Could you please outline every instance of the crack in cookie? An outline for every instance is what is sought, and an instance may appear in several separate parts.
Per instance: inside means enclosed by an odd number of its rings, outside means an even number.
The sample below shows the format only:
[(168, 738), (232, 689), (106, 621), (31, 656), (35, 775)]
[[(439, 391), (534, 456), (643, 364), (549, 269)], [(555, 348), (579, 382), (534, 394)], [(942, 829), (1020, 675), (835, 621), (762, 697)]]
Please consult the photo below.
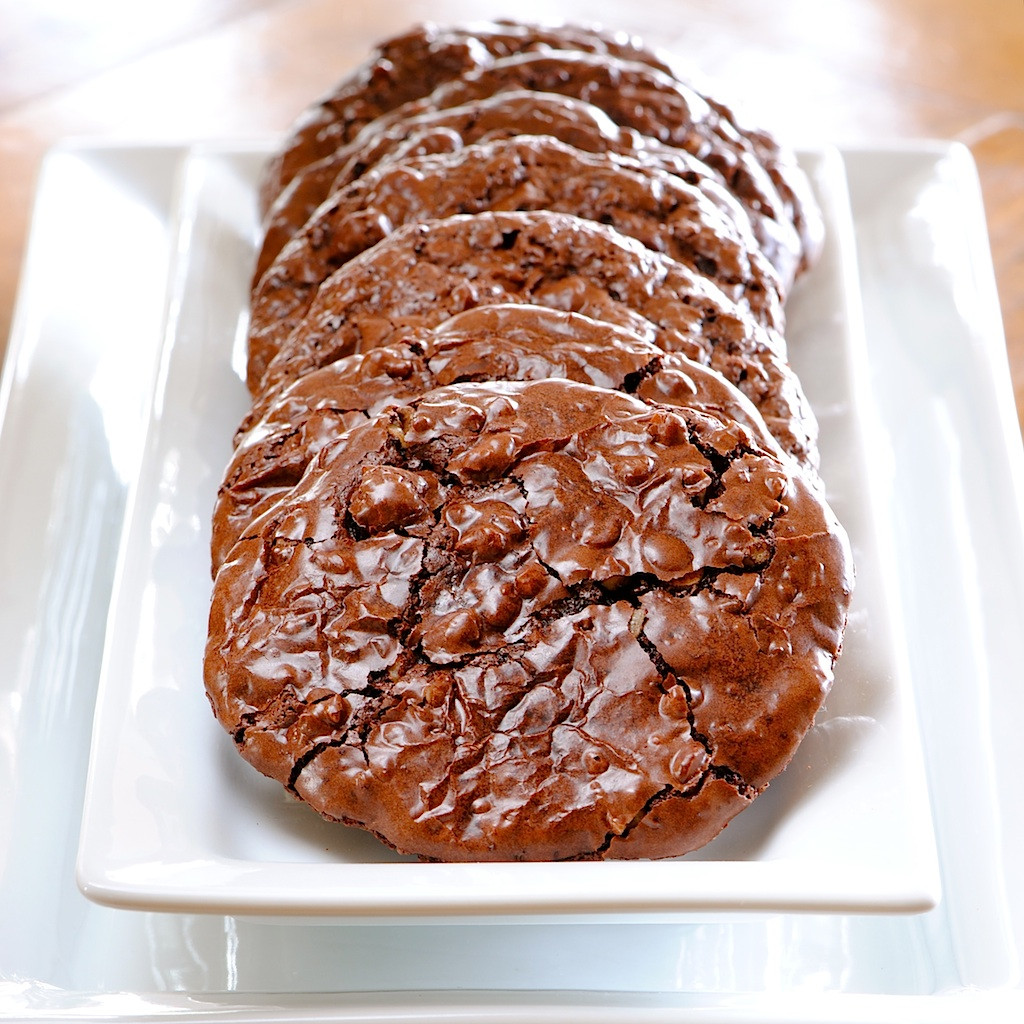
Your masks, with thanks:
[(384, 410), (321, 450), (298, 483), (250, 526), (216, 576), (206, 668), (207, 689), (215, 710), (246, 758), (329, 818), (361, 825), (398, 849), (428, 859), (577, 859), (678, 856), (710, 839), (785, 766), (827, 692), (844, 622), (849, 589), (849, 555), (844, 536), (814, 489), (764, 432), (704, 409), (656, 407), (623, 393), (565, 379), (450, 384)]

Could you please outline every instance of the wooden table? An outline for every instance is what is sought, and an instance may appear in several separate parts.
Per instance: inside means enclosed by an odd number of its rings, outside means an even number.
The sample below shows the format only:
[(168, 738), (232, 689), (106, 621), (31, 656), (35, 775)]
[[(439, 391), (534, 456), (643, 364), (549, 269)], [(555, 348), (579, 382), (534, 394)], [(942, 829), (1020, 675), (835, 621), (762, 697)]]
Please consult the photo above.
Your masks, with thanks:
[(47, 148), (69, 135), (147, 141), (272, 135), (283, 131), (302, 108), (362, 58), (373, 42), (418, 20), (455, 21), (513, 14), (524, 19), (596, 20), (632, 31), (687, 57), (741, 98), (753, 117), (796, 143), (880, 141), (925, 137), (963, 140), (971, 147), (981, 175), (1018, 413), (1024, 423), (1024, 0), (784, 0), (780, 3), (752, 3), (747, 0), (647, 0), (629, 5), (611, 0), (526, 0), (498, 5), (487, 0), (373, 0), (367, 3), (312, 0), (163, 0), (134, 4), (112, 0), (0, 0), (0, 355), (8, 335), (37, 173)]

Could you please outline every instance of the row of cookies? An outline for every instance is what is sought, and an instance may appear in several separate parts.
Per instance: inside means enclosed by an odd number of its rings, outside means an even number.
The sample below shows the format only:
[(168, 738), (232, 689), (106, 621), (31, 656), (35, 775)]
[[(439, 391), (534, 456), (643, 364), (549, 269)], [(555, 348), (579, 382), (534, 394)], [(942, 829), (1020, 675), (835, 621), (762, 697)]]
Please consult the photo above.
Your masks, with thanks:
[(266, 171), (261, 193), (267, 225), (253, 281), (247, 382), (253, 398), (218, 496), (213, 525), (214, 589), (204, 675), (213, 710), (248, 761), (329, 818), (368, 829), (400, 851), (438, 860), (675, 857), (709, 841), (786, 766), (830, 688), (852, 583), (848, 544), (816, 481), (815, 421), (785, 352), (784, 295), (820, 245), (821, 220), (797, 163), (777, 143), (683, 80), (672, 63), (621, 33), (501, 23), (454, 30), (425, 26), (381, 44), (366, 63), (305, 114)]

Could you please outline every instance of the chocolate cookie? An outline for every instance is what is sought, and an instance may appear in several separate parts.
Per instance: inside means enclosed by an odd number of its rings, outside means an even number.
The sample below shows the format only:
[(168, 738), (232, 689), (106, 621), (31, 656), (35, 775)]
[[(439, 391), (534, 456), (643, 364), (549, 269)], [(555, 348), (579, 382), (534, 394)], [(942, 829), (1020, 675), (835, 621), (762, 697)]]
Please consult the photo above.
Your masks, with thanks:
[(250, 413), (241, 426), (235, 451), (219, 490), (213, 518), (211, 555), (214, 572), (256, 517), (281, 500), (325, 446), (390, 403), (405, 402), (437, 387), (467, 381), (563, 378), (635, 394), (650, 402), (707, 412), (744, 425), (768, 448), (767, 429), (754, 408), (722, 376), (676, 353), (668, 353), (620, 328), (576, 314), (527, 305), (482, 306), (454, 316), (435, 329), (400, 332), (397, 342), (348, 357), (300, 377), (273, 402)]
[(677, 857), (710, 840), (788, 764), (829, 689), (850, 593), (849, 551), (841, 528), (793, 464), (758, 446), (748, 431), (703, 413), (654, 409), (627, 395), (564, 380), (459, 384), (385, 410), (324, 449), (288, 498), (258, 520), (216, 575), (204, 676), (213, 710), (246, 759), (327, 817), (371, 830), (398, 850), (439, 861)]
[(468, 147), (449, 156), (417, 158), (381, 166), (343, 188), (323, 204), (264, 274), (252, 297), (249, 342), (252, 377), (258, 380), (273, 354), (309, 308), (318, 287), (333, 271), (405, 223), (490, 210), (549, 210), (570, 213), (608, 225), (706, 276), (763, 325), (782, 330), (781, 285), (774, 270), (763, 257), (751, 232), (741, 230), (699, 189), (656, 169), (626, 166), (606, 156), (585, 153), (547, 136), (521, 136)]
[(683, 149), (667, 146), (619, 126), (594, 105), (571, 97), (512, 89), (457, 107), (432, 110), (392, 122), (373, 122), (332, 155), (306, 167), (292, 179), (269, 210), (253, 274), (254, 289), (278, 255), (331, 195), (384, 163), (403, 162), (420, 156), (454, 153), (465, 146), (524, 135), (544, 135), (588, 153), (602, 154), (617, 164), (640, 173), (650, 169), (674, 175), (703, 193), (742, 235), (752, 234), (786, 289), (791, 284), (802, 258), (800, 240), (791, 224), (765, 216), (759, 208), (743, 207), (714, 170)]
[(380, 120), (400, 119), (425, 110), (456, 106), (507, 89), (526, 89), (581, 98), (606, 112), (615, 123), (668, 145), (684, 149), (716, 170), (742, 203), (795, 226), (803, 244), (805, 262), (813, 259), (820, 246), (822, 227), (819, 211), (795, 159), (764, 132), (750, 133), (734, 123), (723, 105), (713, 105), (681, 81), (646, 64), (580, 52), (526, 53), (506, 58), (439, 86), (427, 97), (403, 105)]
[(321, 204), (334, 193), (384, 162), (396, 162), (419, 156), (453, 153), (470, 144), (525, 135), (546, 135), (589, 152), (616, 151), (631, 147), (618, 126), (596, 107), (553, 95), (513, 89), (457, 107), (434, 110), (393, 123), (379, 124), (373, 121), (337, 150), (301, 169), (275, 199), (265, 217), (264, 234), (252, 278), (256, 285), (284, 246), (294, 237)]
[(301, 169), (333, 152), (368, 122), (406, 102), (427, 95), (440, 84), (491, 63), (496, 59), (534, 50), (576, 50), (649, 61), (667, 71), (669, 66), (629, 34), (585, 27), (528, 25), (504, 20), (462, 28), (424, 24), (379, 43), (363, 64), (299, 117), (277, 155), (266, 167), (260, 187), (265, 209)]
[[(275, 200), (267, 215), (264, 234), (253, 275), (255, 285), (282, 249), (330, 195), (385, 161), (401, 161), (417, 155), (453, 151), (465, 145), (524, 134), (545, 134), (587, 152), (629, 157), (635, 166), (656, 168), (681, 177), (689, 184), (700, 187), (742, 231), (751, 228), (763, 252), (787, 289), (806, 261), (804, 245), (793, 224), (770, 207), (748, 200), (744, 206), (730, 190), (723, 175), (684, 149), (664, 144), (618, 125), (594, 104), (569, 96), (513, 88), (461, 105), (405, 114), (406, 108), (370, 123), (339, 150), (301, 170)], [(802, 178), (801, 172), (794, 168), (792, 175)]]
[(623, 326), (667, 351), (678, 351), (721, 372), (753, 401), (784, 449), (808, 464), (815, 463), (815, 422), (794, 373), (788, 368), (782, 336), (761, 327), (702, 276), (607, 227), (569, 215), (547, 212), (505, 212), (460, 216), (408, 225), (353, 259), (323, 283), (306, 316), (270, 362), (256, 393), (274, 394), (305, 373), (350, 354), (389, 343), (401, 329), (438, 324), (452, 314), (476, 306), (507, 302), (538, 305), (576, 312)]
[[(713, 162), (739, 192), (750, 195), (750, 207), (782, 224), (785, 206), (798, 229), (802, 246), (801, 267), (814, 257), (821, 241), (821, 221), (808, 186), (791, 153), (765, 130), (746, 124), (730, 106), (715, 98), (708, 89), (696, 93), (690, 70), (680, 72), (680, 62), (627, 35), (574, 26), (545, 27), (504, 21), (469, 29), (424, 27), (383, 43), (365, 64), (300, 119), (280, 155), (267, 166), (262, 191), (265, 210), (302, 169), (332, 154), (362, 127), (435, 92), (429, 104), (449, 107), (465, 101), (457, 99), (462, 79), (475, 81), (470, 91), (475, 98), (518, 86), (510, 83), (509, 61), (551, 58), (544, 71), (538, 62), (524, 77), (521, 68), (510, 73), (527, 89), (581, 96), (597, 88), (613, 101), (609, 111), (625, 115), (621, 122), (659, 140), (667, 134), (690, 136), (694, 127), (714, 135)], [(768, 192), (782, 199), (782, 204), (766, 203), (756, 193), (764, 190), (757, 165), (765, 167), (773, 183)], [(646, 70), (646, 81), (638, 81), (633, 71), (628, 83), (621, 80), (623, 65)], [(680, 125), (679, 113), (696, 115), (702, 125)], [(753, 166), (737, 158), (734, 144), (753, 157)], [(644, 115), (634, 101), (653, 104)], [(589, 59), (592, 69), (578, 65), (578, 56)], [(678, 86), (679, 97), (670, 98), (671, 82)], [(597, 83), (602, 74), (612, 75), (604, 87)], [(626, 98), (626, 104), (615, 104), (616, 94)], [(636, 114), (645, 119), (643, 124), (633, 122)], [(454, 92), (443, 96), (446, 83)], [(786, 267), (776, 264), (786, 279)], [(788, 257), (786, 245), (778, 253)]]
[(547, 135), (591, 153), (635, 148), (615, 123), (596, 107), (563, 97), (524, 90), (510, 90), (460, 106), (435, 110), (382, 125), (372, 121), (340, 148), (299, 170), (267, 209), (263, 238), (252, 276), (255, 284), (287, 243), (330, 195), (385, 161), (401, 161), (411, 157), (454, 152), (473, 143), (524, 135)]

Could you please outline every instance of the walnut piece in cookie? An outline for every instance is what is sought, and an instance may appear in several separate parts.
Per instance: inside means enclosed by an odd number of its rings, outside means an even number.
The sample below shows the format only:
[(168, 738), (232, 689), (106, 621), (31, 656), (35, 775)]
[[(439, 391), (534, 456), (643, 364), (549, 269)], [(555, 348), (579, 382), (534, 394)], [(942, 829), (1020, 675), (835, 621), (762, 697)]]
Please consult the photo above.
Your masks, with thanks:
[(439, 860), (582, 859), (677, 856), (710, 840), (785, 767), (829, 690), (851, 590), (849, 545), (830, 511), (793, 462), (758, 444), (751, 431), (705, 412), (654, 408), (628, 395), (566, 380), (453, 384), (382, 412), (321, 451), (289, 496), (255, 522), (216, 575), (205, 664), (206, 688), (216, 715), (245, 758), (326, 816), (370, 830), (399, 850)]

